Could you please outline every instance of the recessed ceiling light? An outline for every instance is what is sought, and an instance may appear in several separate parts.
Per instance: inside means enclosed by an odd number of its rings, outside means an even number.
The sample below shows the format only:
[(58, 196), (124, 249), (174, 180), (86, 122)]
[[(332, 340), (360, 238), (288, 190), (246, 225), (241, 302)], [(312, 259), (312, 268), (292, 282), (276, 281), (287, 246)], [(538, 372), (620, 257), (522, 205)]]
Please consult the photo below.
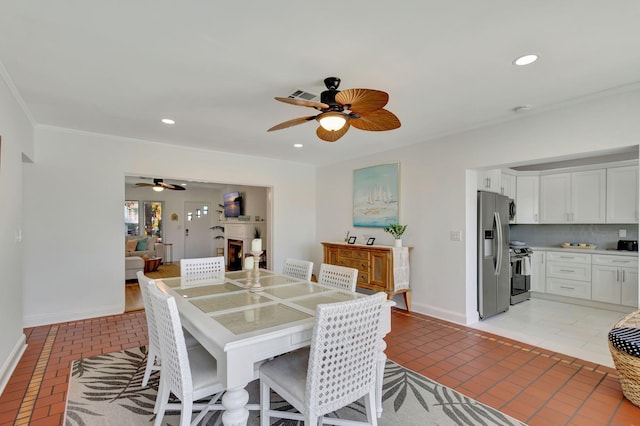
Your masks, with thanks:
[(297, 143), (293, 145), (294, 147), (299, 148), (303, 147), (303, 144)]
[(534, 62), (538, 59), (538, 55), (534, 54), (529, 54), (519, 57), (513, 61), (514, 66), (515, 65), (520, 66), (528, 65)]
[(171, 125), (175, 124), (175, 121), (171, 119), (167, 118), (161, 119), (162, 123), (166, 124)]

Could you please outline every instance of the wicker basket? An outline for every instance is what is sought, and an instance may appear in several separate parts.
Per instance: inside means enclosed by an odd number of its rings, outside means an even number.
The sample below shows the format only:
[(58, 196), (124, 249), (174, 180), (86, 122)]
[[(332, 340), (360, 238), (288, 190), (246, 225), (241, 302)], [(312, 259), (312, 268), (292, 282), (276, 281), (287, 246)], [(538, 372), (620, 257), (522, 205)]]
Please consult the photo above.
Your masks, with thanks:
[[(609, 340), (609, 347), (619, 379), (625, 397), (636, 406), (640, 407), (640, 358), (631, 355), (614, 347)], [(617, 323), (613, 328), (630, 327), (636, 327), (640, 328), (640, 310), (628, 314)]]

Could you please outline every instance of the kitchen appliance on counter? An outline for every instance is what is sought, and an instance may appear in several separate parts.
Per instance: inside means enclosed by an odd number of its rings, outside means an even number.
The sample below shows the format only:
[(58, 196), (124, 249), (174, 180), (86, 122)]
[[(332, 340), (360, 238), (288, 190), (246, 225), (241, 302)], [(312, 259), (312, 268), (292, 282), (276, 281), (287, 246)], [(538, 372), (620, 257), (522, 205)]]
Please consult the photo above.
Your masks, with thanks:
[(509, 250), (510, 254), (510, 263), (511, 271), (510, 290), (511, 288), (510, 304), (513, 305), (530, 299), (531, 295), (530, 290), (531, 286), (530, 282), (531, 278), (531, 270), (532, 266), (531, 261), (533, 251), (530, 247), (514, 246), (512, 245)]
[(638, 244), (637, 240), (618, 240), (617, 249), (617, 250), (630, 251), (638, 251)]
[(510, 305), (510, 290), (509, 235), (509, 199), (505, 196), (492, 192), (478, 191), (478, 234), (477, 238), (478, 258), (478, 273), (477, 277), (478, 291), (478, 312), (481, 320), (508, 310)]

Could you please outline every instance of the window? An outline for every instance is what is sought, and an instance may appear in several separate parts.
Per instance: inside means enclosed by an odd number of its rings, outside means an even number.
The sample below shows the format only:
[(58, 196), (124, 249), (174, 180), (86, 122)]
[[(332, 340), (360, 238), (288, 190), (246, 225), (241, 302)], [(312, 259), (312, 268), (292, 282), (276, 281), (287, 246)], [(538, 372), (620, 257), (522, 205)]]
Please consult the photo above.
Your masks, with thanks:
[[(162, 219), (163, 203), (158, 201), (142, 201), (126, 200), (124, 207), (125, 233), (132, 236), (145, 235), (156, 236), (162, 238)], [(139, 208), (142, 204), (142, 209)]]

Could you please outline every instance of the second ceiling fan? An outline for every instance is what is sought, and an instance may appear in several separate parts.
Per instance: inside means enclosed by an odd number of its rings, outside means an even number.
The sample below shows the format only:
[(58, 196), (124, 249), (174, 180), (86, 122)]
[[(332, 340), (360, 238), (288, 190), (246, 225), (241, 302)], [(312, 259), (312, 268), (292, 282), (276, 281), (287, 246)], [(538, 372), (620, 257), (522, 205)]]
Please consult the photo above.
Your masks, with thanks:
[(315, 132), (320, 139), (329, 142), (335, 142), (345, 134), (351, 126), (366, 131), (384, 131), (399, 128), (401, 124), (398, 118), (392, 113), (384, 108), (388, 101), (389, 95), (383, 91), (368, 89), (349, 89), (341, 91), (337, 90), (341, 80), (336, 77), (329, 77), (324, 80), (327, 90), (322, 92), (320, 102), (316, 102), (300, 99), (292, 98), (274, 97), (279, 101), (295, 105), (309, 107), (319, 110), (320, 114), (302, 117), (286, 121), (270, 128), (268, 131), (274, 131), (290, 127), (313, 120), (319, 121), (320, 125)]

